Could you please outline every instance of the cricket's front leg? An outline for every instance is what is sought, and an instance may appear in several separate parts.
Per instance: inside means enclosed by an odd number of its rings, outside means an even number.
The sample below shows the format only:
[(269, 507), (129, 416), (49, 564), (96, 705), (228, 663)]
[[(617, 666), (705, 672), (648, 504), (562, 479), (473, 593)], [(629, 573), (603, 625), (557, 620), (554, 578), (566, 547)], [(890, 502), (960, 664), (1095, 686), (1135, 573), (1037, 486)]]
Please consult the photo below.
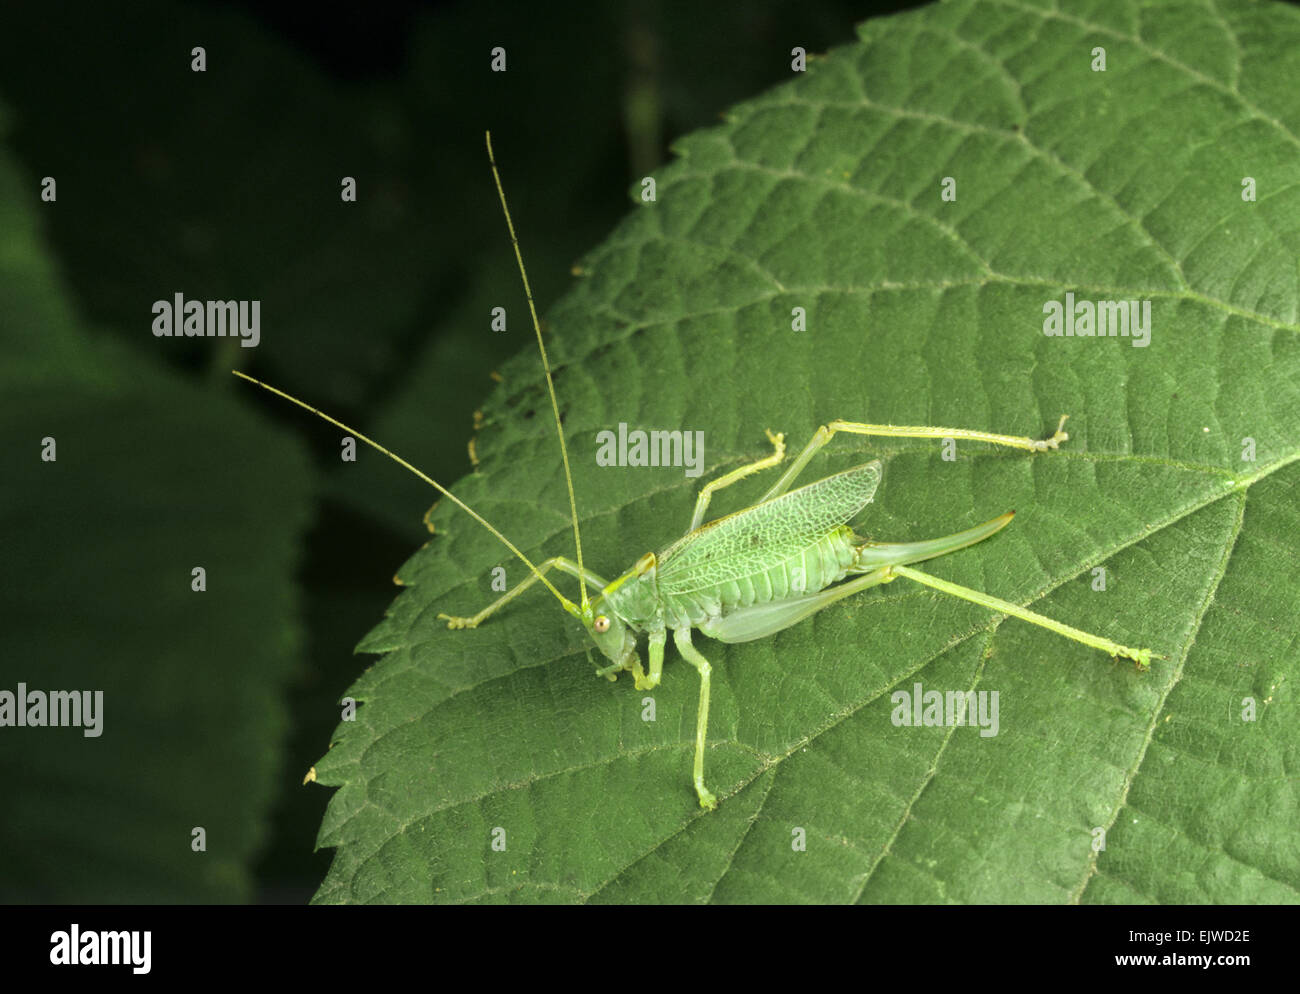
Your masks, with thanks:
[(711, 666), (705, 657), (695, 649), (691, 641), (691, 628), (685, 627), (674, 630), (674, 641), (681, 655), (696, 668), (700, 675), (700, 690), (693, 775), (695, 787), (701, 807), (711, 810), (717, 807), (717, 798), (704, 786), (703, 773), (703, 752), (706, 742), (710, 693)]
[[(615, 663), (604, 667), (596, 669), (596, 676), (605, 678), (612, 682), (616, 681), (619, 673), (630, 668), (628, 663)], [(636, 664), (638, 670), (639, 668), (639, 659)]]
[(441, 612), (437, 617), (447, 620), (449, 629), (474, 629), (484, 620), (527, 589), (553, 568), (577, 578), (581, 575), (590, 584), (602, 589), (609, 584), (601, 577), (589, 570), (579, 568), (578, 564), (564, 557), (553, 557), (539, 564), (537, 572), (528, 576), (517, 585), (475, 615), (467, 617), (447, 615)]
[(667, 635), (666, 630), (650, 631), (648, 638), (649, 668), (648, 675), (637, 673), (635, 682), (636, 690), (647, 690), (652, 689), (660, 683), (663, 663), (664, 651)]

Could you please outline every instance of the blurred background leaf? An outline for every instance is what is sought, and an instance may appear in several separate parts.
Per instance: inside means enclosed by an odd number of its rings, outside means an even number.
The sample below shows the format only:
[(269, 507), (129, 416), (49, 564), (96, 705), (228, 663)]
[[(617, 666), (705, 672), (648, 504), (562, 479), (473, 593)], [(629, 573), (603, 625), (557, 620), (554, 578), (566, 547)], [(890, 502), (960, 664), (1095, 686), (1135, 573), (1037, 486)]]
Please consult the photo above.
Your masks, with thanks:
[[(0, 158), (1, 297), (5, 315), (8, 360), (0, 373), (0, 418), (5, 428), (0, 513), (6, 564), (0, 607), (3, 623), (3, 691), (102, 691), (99, 734), (88, 737), (78, 728), (5, 728), (0, 736), (0, 768), (6, 799), (0, 844), (7, 854), (0, 895), (4, 901), (232, 901), (250, 897), (250, 863), (267, 838), (266, 818), (286, 726), (283, 696), (302, 642), (300, 599), (292, 581), (298, 536), (307, 524), (310, 472), (296, 445), (222, 392), (196, 392), (187, 380), (145, 354), (86, 328), (67, 305), (67, 292), (36, 235), (30, 189), (5, 153)], [(206, 853), (191, 852), (193, 829), (206, 833)], [(191, 589), (195, 567), (205, 570), (206, 591)]]

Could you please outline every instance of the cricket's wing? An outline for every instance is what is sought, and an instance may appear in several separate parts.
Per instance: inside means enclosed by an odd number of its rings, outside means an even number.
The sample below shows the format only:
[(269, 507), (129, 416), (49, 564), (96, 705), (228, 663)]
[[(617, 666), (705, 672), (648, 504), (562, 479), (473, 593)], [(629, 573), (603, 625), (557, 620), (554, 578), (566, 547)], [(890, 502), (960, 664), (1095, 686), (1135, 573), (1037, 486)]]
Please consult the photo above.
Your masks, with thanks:
[(743, 578), (755, 576), (800, 557), (852, 518), (871, 500), (881, 480), (881, 462), (872, 461), (709, 523), (685, 536), (658, 555), (657, 582), (661, 595), (690, 594)]

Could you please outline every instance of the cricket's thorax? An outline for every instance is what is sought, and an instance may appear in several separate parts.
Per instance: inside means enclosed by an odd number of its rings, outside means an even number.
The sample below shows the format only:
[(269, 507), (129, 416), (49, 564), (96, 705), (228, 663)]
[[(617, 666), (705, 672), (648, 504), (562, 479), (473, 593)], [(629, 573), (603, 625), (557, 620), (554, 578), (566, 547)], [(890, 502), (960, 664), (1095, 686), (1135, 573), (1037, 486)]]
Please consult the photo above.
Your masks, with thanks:
[(655, 572), (653, 568), (637, 576), (627, 576), (613, 589), (604, 591), (605, 601), (610, 609), (627, 624), (640, 631), (659, 627), (659, 601)]

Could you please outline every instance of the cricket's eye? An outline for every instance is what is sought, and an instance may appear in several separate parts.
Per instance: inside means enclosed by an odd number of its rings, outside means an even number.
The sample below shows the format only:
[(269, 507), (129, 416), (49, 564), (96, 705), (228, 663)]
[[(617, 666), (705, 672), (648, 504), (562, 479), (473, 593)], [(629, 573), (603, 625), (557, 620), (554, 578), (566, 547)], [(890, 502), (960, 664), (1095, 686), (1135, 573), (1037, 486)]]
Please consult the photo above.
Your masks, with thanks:
[(608, 631), (610, 627), (610, 621), (607, 616), (601, 615), (595, 618), (593, 624), (593, 629), (598, 633), (604, 633)]

